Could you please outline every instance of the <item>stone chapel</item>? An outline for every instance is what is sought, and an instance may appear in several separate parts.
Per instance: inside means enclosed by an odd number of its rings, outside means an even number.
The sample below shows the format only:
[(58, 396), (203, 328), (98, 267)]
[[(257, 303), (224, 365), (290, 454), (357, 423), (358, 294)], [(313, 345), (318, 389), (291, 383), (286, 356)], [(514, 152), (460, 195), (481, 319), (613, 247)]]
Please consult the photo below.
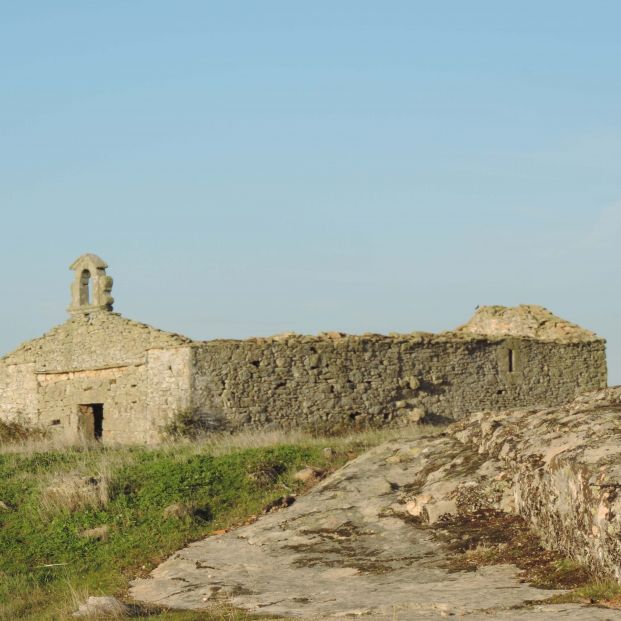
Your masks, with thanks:
[(397, 426), (426, 421), (456, 420), (476, 411), (561, 404), (584, 392), (607, 386), (605, 341), (596, 334), (559, 318), (538, 305), (481, 307), (464, 327), (437, 334), (418, 332), (386, 336), (374, 334), (350, 335), (334, 332), (308, 337), (291, 333), (243, 340), (196, 341), (131, 320), (113, 311), (112, 282), (105, 261), (93, 254), (84, 254), (69, 267), (74, 271), (68, 320), (0, 359), (0, 420), (18, 420), (72, 440), (81, 437), (107, 443), (157, 443), (168, 423), (181, 413), (192, 416), (216, 430), (295, 428), (319, 431), (365, 426)]

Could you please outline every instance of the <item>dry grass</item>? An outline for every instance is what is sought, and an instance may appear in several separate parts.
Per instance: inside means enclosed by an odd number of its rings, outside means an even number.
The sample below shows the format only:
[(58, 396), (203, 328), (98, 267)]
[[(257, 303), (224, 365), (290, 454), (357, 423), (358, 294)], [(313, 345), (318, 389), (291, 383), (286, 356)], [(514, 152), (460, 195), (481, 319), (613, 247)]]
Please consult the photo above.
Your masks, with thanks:
[(92, 452), (80, 453), (80, 459), (69, 472), (61, 466), (55, 469), (50, 469), (42, 482), (40, 498), (40, 510), (43, 516), (64, 512), (70, 513), (87, 509), (102, 509), (106, 507), (110, 499), (110, 492), (113, 475), (116, 470), (132, 461), (132, 453), (123, 451), (107, 451), (101, 448), (93, 463)]
[(166, 442), (158, 448), (168, 448), (174, 452), (181, 446), (190, 447), (198, 453), (203, 453), (207, 452), (213, 455), (223, 455), (249, 448), (264, 448), (285, 445), (325, 446), (326, 442), (336, 450), (349, 450), (353, 448), (360, 450), (368, 449), (388, 441), (413, 439), (422, 435), (431, 435), (441, 433), (445, 427), (428, 425), (411, 425), (403, 428), (365, 429), (327, 437), (299, 430), (244, 431), (233, 434), (217, 433), (207, 435), (197, 440), (179, 440), (172, 442)]
[(92, 476), (86, 476), (76, 471), (72, 472), (54, 475), (41, 492), (41, 509), (44, 514), (50, 514), (67, 511), (73, 512), (89, 508), (94, 509), (104, 508), (109, 500), (109, 476), (105, 473), (99, 472)]
[(621, 585), (612, 579), (608, 581), (594, 581), (566, 593), (554, 596), (550, 601), (552, 603), (567, 603), (596, 604), (617, 609), (621, 608)]
[[(159, 450), (169, 448), (173, 453), (180, 447), (193, 447), (197, 452), (221, 455), (248, 448), (262, 448), (290, 444), (312, 446), (325, 445), (327, 441), (337, 449), (354, 446), (358, 449), (370, 448), (386, 441), (397, 440), (405, 440), (423, 435), (439, 434), (445, 427), (434, 425), (414, 424), (406, 427), (394, 428), (352, 430), (339, 435), (328, 436), (304, 431), (290, 431), (284, 430), (262, 431), (252, 430), (233, 433), (215, 433), (207, 434), (198, 439), (183, 439), (167, 440), (154, 447)], [(21, 436), (10, 441), (0, 441), (0, 454), (5, 453), (31, 455), (38, 453), (53, 452), (72, 449), (85, 452), (102, 450), (102, 445), (91, 440), (77, 439), (70, 441), (60, 437), (42, 437), (36, 434), (32, 436)]]
[(91, 440), (78, 439), (70, 442), (60, 436), (53, 437), (34, 434), (8, 440), (0, 440), (0, 454), (9, 454), (32, 455), (38, 453), (61, 451), (70, 449), (74, 449), (83, 451), (94, 450), (98, 450), (102, 445)]

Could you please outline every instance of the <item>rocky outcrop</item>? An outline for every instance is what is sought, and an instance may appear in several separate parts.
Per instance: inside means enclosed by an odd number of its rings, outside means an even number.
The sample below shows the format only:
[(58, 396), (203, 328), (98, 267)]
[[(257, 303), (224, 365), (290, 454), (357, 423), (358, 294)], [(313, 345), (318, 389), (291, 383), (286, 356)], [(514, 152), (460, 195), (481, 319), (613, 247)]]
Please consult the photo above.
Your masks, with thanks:
[[(558, 549), (604, 576), (612, 576), (621, 581), (621, 454), (621, 386), (583, 395), (564, 407), (548, 409), (543, 411), (523, 410), (497, 414), (481, 413), (469, 420), (452, 426), (449, 433), (466, 446), (473, 449), (498, 471), (496, 478), (504, 482), (506, 507), (524, 516), (548, 547)], [(490, 488), (489, 480), (482, 488)]]
[(404, 511), (426, 523), (433, 523), (445, 515), (462, 515), (483, 509), (491, 509), (521, 515), (548, 548), (557, 550), (586, 566), (597, 576), (621, 579), (621, 432), (621, 386), (583, 395), (565, 406), (543, 410), (523, 409), (499, 413), (481, 412), (447, 428), (445, 452), (435, 455), (426, 468), (413, 461), (421, 476), (400, 499), (402, 506), (392, 507), (397, 511)]
[(80, 605), (78, 610), (73, 613), (72, 617), (97, 618), (117, 619), (129, 616), (129, 608), (113, 597), (109, 596), (90, 596), (86, 602)]
[(250, 611), (276, 615), (323, 618), (363, 615), (376, 619), (428, 619), (452, 615), (473, 619), (621, 619), (621, 612), (572, 605), (554, 606), (544, 602), (555, 592), (529, 586), (512, 564), (474, 567), (455, 557), (497, 541), (510, 545), (503, 533), (520, 521), (527, 533), (529, 524), (544, 544), (587, 565), (598, 575), (619, 577), (619, 502), (615, 493), (621, 484), (621, 417), (621, 387), (582, 396), (570, 405), (542, 411), (530, 410), (476, 414), (438, 435), (381, 445), (353, 461), (285, 510), (265, 516), (252, 525), (190, 545), (156, 568), (148, 579), (135, 580), (131, 592), (136, 599), (178, 608), (204, 608), (223, 600)]

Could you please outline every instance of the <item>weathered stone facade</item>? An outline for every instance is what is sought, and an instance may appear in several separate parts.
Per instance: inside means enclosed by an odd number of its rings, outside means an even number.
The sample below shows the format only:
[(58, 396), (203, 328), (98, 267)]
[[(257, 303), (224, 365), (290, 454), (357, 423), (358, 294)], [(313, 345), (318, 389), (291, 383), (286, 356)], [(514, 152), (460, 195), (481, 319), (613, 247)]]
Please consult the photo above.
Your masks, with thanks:
[(336, 332), (313, 337), (289, 334), (268, 338), (198, 342), (135, 322), (112, 312), (112, 280), (105, 272), (107, 265), (95, 255), (83, 255), (71, 266), (76, 272), (68, 321), (0, 359), (0, 418), (15, 418), (50, 428), (71, 437), (81, 432), (109, 442), (157, 442), (163, 427), (178, 412), (191, 411), (227, 429), (277, 427), (324, 430), (349, 425), (405, 424), (424, 418), (458, 419), (477, 410), (563, 404), (585, 391), (606, 387), (605, 341), (594, 334), (558, 318), (539, 306), (480, 308), (469, 323), (455, 331), (439, 334), (417, 333), (387, 336), (376, 335), (348, 336)]
[[(97, 257), (86, 255), (77, 260), (76, 279), (73, 286), (69, 320), (40, 337), (26, 343), (0, 361), (0, 417), (7, 419), (19, 418), (26, 423), (50, 428), (71, 437), (93, 428), (95, 421), (83, 418), (94, 417), (93, 406), (103, 406), (103, 439), (112, 442), (155, 442), (159, 438), (162, 422), (169, 414), (189, 407), (191, 370), (190, 363), (190, 339), (126, 319), (111, 311), (111, 279), (105, 276), (105, 264)], [(87, 292), (79, 292), (84, 269), (99, 274), (99, 284), (94, 282), (92, 300)]]

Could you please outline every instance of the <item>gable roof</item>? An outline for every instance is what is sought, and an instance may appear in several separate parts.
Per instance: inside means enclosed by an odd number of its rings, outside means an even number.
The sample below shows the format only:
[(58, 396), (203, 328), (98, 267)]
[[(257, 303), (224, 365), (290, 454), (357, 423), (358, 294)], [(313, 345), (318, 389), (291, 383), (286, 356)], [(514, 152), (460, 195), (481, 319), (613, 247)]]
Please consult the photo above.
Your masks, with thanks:
[(159, 330), (148, 325), (124, 318), (118, 314), (110, 312), (95, 312), (90, 314), (76, 314), (64, 323), (53, 328), (38, 338), (25, 342), (12, 352), (0, 358), (0, 364), (13, 364), (34, 363), (38, 371), (67, 371), (144, 363), (147, 351), (151, 349), (166, 349), (186, 346), (191, 344), (193, 340), (178, 334)]

